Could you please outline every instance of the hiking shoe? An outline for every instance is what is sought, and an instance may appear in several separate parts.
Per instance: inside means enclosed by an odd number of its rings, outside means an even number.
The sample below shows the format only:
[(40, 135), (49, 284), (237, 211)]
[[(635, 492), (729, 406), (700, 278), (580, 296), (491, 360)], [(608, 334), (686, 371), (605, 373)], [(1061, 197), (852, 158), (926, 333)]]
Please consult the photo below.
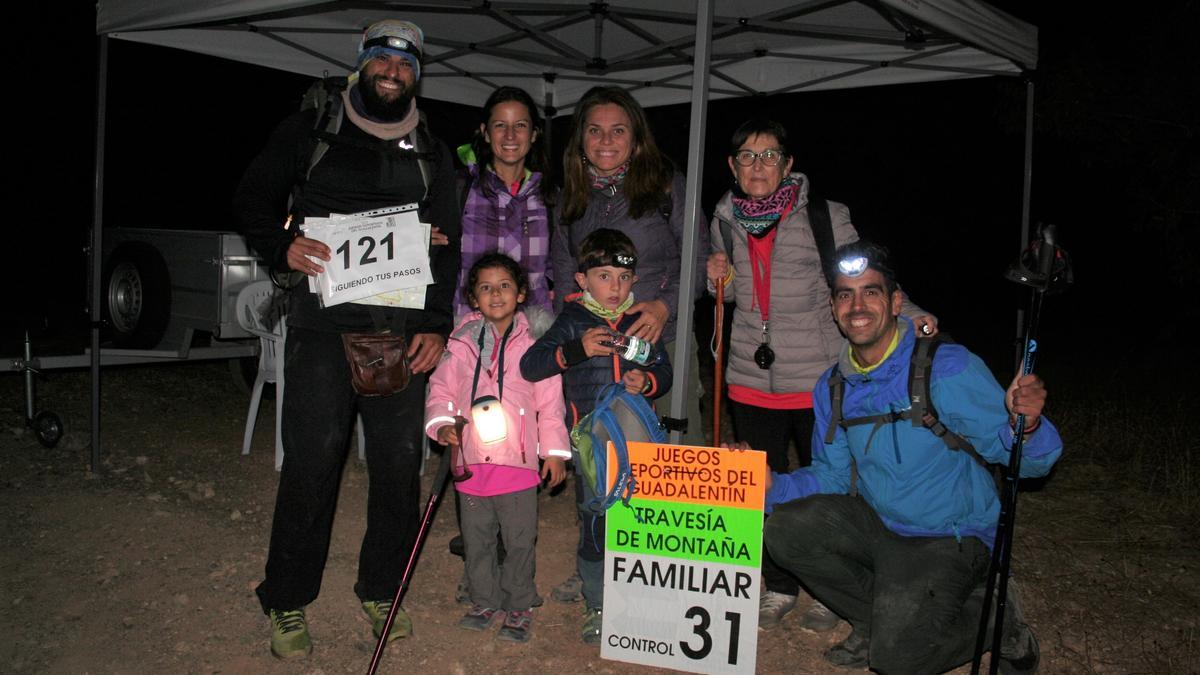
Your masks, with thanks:
[(581, 632), (581, 638), (584, 643), (590, 645), (598, 645), (601, 643), (602, 623), (602, 608), (587, 608), (584, 613), (585, 619)]
[(578, 602), (583, 599), (583, 582), (577, 571), (567, 579), (555, 587), (552, 591), (551, 596), (555, 601), (563, 603), (571, 603)]
[(1009, 579), (1005, 610), (1005, 618), (1004, 632), (999, 653), (1000, 660), (998, 670), (1005, 675), (1023, 675), (1036, 673), (1040, 662), (1040, 650), (1038, 642), (1031, 629), (1025, 620), (1018, 591), (1014, 579)]
[(839, 616), (818, 601), (814, 599), (810, 607), (800, 619), (799, 624), (801, 629), (813, 633), (824, 633), (833, 630), (841, 620)]
[(528, 610), (507, 612), (504, 622), (498, 634), (496, 639), (518, 643), (524, 643), (529, 641), (531, 637), (532, 612)]
[(866, 668), (869, 662), (869, 632), (866, 628), (852, 627), (852, 631), (846, 639), (828, 649), (824, 655), (826, 660), (834, 665), (847, 668)]
[(305, 616), (305, 610), (301, 608), (296, 610), (270, 610), (269, 615), (272, 622), (272, 633), (270, 647), (272, 655), (280, 659), (304, 658), (312, 652), (312, 644)]
[(494, 620), (498, 614), (504, 614), (501, 610), (473, 605), (471, 609), (462, 617), (458, 623), (459, 628), (475, 631), (484, 631), (490, 628)]
[(1003, 640), (1004, 646), (1000, 651), (1000, 661), (997, 670), (1004, 675), (1029, 675), (1037, 672), (1040, 662), (1040, 650), (1038, 642), (1033, 632), (1027, 625), (1022, 625), (1016, 640), (1011, 642), (1007, 637)]
[[(375, 601), (364, 601), (361, 606), (372, 624), (373, 634), (377, 640), (381, 634), (388, 615), (393, 605), (393, 599)], [(388, 644), (397, 639), (410, 636), (413, 631), (411, 619), (401, 606), (396, 612), (387, 640)]]
[(776, 627), (785, 615), (793, 609), (797, 600), (797, 596), (766, 590), (760, 595), (759, 621), (758, 625), (760, 629), (770, 629)]

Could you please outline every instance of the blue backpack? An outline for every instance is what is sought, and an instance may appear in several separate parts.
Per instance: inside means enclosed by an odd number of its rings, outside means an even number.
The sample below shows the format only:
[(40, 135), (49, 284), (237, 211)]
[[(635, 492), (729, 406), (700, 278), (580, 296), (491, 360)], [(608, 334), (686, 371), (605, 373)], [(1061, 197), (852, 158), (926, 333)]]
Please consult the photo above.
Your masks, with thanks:
[[(572, 442), (579, 454), (581, 475), (596, 496), (584, 504), (587, 509), (598, 514), (603, 513), (619, 500), (626, 505), (636, 490), (636, 478), (631, 474), (627, 442), (666, 442), (666, 431), (644, 396), (627, 392), (623, 383), (617, 382), (605, 386), (598, 394), (593, 410), (576, 424), (570, 434)], [(610, 439), (613, 443), (618, 464), (616, 480), (611, 490), (607, 486), (608, 466), (607, 443)]]

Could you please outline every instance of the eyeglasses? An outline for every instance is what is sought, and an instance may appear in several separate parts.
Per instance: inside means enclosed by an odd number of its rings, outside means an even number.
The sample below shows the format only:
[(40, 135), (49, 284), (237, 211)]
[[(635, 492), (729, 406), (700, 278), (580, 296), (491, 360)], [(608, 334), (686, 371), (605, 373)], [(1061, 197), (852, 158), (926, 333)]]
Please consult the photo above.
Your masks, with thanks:
[(733, 154), (734, 160), (738, 165), (748, 167), (753, 165), (756, 159), (760, 159), (764, 165), (773, 167), (779, 165), (783, 160), (785, 153), (777, 149), (768, 149), (758, 153), (748, 150), (740, 150)]

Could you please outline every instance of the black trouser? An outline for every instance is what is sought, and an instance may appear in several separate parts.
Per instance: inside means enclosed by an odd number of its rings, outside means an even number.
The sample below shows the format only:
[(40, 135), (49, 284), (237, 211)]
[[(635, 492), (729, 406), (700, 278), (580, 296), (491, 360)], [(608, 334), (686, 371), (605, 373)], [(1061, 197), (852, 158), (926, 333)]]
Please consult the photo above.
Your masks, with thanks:
[(778, 564), (796, 575), (822, 603), (860, 629), (870, 629), (870, 668), (882, 673), (940, 673), (972, 659), (983, 595), (980, 589), (991, 557), (986, 546), (976, 537), (906, 537), (890, 532), (863, 498), (843, 495), (816, 495), (777, 506), (765, 525), (764, 543)]
[[(794, 409), (782, 410), (768, 409), (732, 401), (731, 406), (738, 439), (749, 443), (752, 448), (766, 451), (769, 469), (777, 473), (786, 473), (789, 469), (789, 444), (795, 443), (801, 468), (811, 465), (811, 439), (815, 419), (812, 409)], [(799, 584), (796, 578), (773, 562), (769, 553), (765, 551), (762, 560), (762, 581), (766, 590), (793, 596), (799, 594)]]
[(265, 580), (256, 589), (264, 611), (299, 609), (317, 598), (325, 565), (341, 477), (356, 413), (362, 413), (369, 479), (366, 533), (361, 546), (355, 594), (362, 600), (392, 599), (397, 588), (418, 531), (422, 421), (424, 414), (425, 375), (414, 375), (407, 389), (390, 397), (360, 398), (353, 390), (339, 334), (289, 327), (285, 345), (285, 380), (283, 404), (283, 442), (285, 452), (275, 509)]
[(778, 473), (786, 473), (790, 470), (789, 447), (793, 442), (797, 448), (798, 468), (811, 465), (811, 450), (814, 416), (812, 409), (770, 409), (732, 401), (731, 410), (738, 440), (748, 442), (753, 449), (766, 451), (769, 470)]

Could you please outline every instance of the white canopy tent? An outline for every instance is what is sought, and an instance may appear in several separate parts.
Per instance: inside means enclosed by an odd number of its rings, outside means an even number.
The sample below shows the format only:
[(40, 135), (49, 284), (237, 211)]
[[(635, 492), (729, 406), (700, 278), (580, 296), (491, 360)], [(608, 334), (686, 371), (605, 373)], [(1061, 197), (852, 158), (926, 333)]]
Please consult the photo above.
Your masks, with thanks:
[[(552, 106), (568, 107), (597, 82), (629, 87), (644, 107), (690, 101), (694, 58), (698, 56), (695, 0), (659, 0), (655, 3), (617, 2), (427, 0), (423, 2), (330, 2), (286, 0), (199, 2), (192, 0), (100, 0), (96, 32), (115, 38), (178, 48), (316, 77), (352, 71), (362, 27), (381, 16), (405, 17), (421, 25), (427, 35), (421, 96), (476, 106), (498, 85), (512, 85), (553, 96)], [(710, 66), (709, 98), (857, 87), (1014, 73), (1035, 67), (1037, 56), (1036, 29), (975, 0), (878, 1), (712, 0)]]
[[(693, 221), (698, 213), (707, 100), (720, 98), (991, 76), (1021, 76), (1037, 67), (1037, 29), (978, 0), (662, 0), (651, 4), (628, 0), (589, 2), (561, 0), (422, 0), (417, 2), (279, 0), (97, 0), (97, 33), (100, 37), (96, 187), (92, 250), (92, 467), (99, 464), (99, 370), (100, 272), (96, 252), (101, 251), (107, 38), (173, 47), (316, 77), (345, 74), (352, 69), (362, 28), (385, 16), (408, 19), (423, 27), (426, 37), (420, 96), (476, 106), (498, 85), (519, 85), (544, 102), (547, 116), (572, 107), (588, 88), (601, 83), (626, 87), (645, 107), (691, 101), (686, 218)], [(691, 231), (684, 242), (674, 389), (684, 392), (688, 376), (695, 234)], [(1031, 142), (1032, 84), (1027, 83), (1025, 186), (1021, 242), (1027, 241)], [(681, 418), (685, 396), (675, 396), (670, 416)]]

